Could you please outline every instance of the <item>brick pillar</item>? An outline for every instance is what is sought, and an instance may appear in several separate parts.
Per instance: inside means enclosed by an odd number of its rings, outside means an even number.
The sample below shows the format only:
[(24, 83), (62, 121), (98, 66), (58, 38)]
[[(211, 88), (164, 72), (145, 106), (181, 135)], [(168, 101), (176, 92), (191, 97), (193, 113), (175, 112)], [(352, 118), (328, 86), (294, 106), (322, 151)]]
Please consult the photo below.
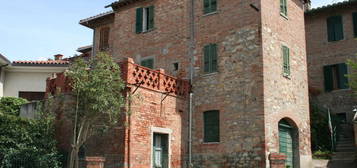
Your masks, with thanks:
[(276, 153), (271, 153), (269, 157), (270, 163), (270, 168), (285, 168), (285, 166), (286, 156), (284, 154)]
[(86, 157), (86, 160), (87, 164), (86, 168), (104, 168), (105, 158), (103, 157)]

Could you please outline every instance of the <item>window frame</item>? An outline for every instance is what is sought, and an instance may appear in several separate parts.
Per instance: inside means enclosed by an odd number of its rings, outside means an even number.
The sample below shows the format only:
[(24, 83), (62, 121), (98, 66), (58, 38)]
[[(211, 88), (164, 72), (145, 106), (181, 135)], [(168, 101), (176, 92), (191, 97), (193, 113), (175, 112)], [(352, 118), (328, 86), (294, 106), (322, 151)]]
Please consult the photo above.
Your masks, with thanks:
[(141, 7), (136, 9), (136, 21), (135, 30), (136, 34), (145, 33), (153, 30), (154, 28), (155, 30), (155, 9), (154, 5), (150, 5), (152, 6)]
[[(204, 111), (203, 114), (203, 142), (204, 144), (215, 143), (219, 143), (221, 142), (220, 127), (221, 129), (220, 122), (220, 111), (218, 110), (210, 110), (208, 111)], [(218, 118), (216, 120), (217, 125), (216, 126), (218, 127), (217, 130), (218, 131), (216, 136), (218, 136), (216, 140), (209, 140), (207, 136), (208, 135), (206, 131), (207, 131), (206, 128), (206, 123), (207, 123), (206, 119), (206, 115), (210, 113), (218, 113), (216, 114)]]
[[(349, 78), (344, 75), (349, 75), (348, 68), (348, 67), (346, 63), (341, 63), (337, 64), (327, 65), (323, 66), (324, 90), (326, 92), (330, 92), (338, 90), (350, 89), (349, 82), (350, 84)], [(342, 75), (342, 71), (344, 71), (343, 77)], [(341, 83), (343, 82), (348, 82), (346, 83)]]
[[(343, 21), (343, 16), (341, 15), (335, 15), (327, 17), (326, 21), (327, 25), (327, 41), (330, 42), (335, 42), (339, 41), (344, 40), (345, 36)], [(342, 31), (340, 32), (341, 34), (339, 39), (338, 32), (338, 31)], [(337, 21), (341, 22), (340, 23), (340, 26), (338, 26), (338, 22)], [(339, 30), (340, 29), (342, 30)]]
[(286, 18), (288, 18), (288, 2), (287, 1), (289, 0), (280, 0), (280, 8), (279, 12), (280, 10), (280, 15)]
[(105, 27), (100, 28), (99, 46), (99, 50), (101, 51), (105, 51), (109, 49), (110, 47), (109, 40), (110, 42), (110, 27), (107, 26)]
[(151, 134), (150, 132), (151, 146), (150, 145), (151, 155), (150, 160), (151, 166), (151, 168), (154, 166), (154, 162), (153, 158), (154, 148), (153, 149), (154, 143), (154, 134), (164, 134), (168, 135), (168, 168), (171, 168), (171, 156), (172, 152), (171, 148), (172, 142), (171, 143), (173, 130), (168, 128), (155, 127), (151, 127), (150, 130)]
[[(155, 67), (155, 58), (153, 57), (144, 57), (146, 58), (142, 58), (140, 61), (140, 65), (147, 68), (152, 69), (156, 68)], [(152, 67), (150, 67), (143, 65), (143, 62), (147, 61), (151, 60), (152, 60)]]
[[(218, 10), (218, 0), (203, 0), (203, 13), (204, 15), (208, 15), (214, 13), (216, 13)], [(208, 7), (206, 9), (206, 3), (208, 3)], [(215, 6), (214, 6), (211, 4), (215, 3)]]

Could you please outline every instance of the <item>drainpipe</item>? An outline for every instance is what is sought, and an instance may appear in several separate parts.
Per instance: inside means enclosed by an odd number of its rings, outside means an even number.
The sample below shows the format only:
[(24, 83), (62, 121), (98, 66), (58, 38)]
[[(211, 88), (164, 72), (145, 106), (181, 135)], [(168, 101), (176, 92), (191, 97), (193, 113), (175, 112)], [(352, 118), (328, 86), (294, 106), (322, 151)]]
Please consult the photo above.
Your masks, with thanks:
[[(194, 21), (195, 0), (190, 0), (189, 3), (189, 29), (189, 34), (190, 38), (189, 43), (189, 52), (188, 54), (190, 62), (189, 70), (190, 74), (190, 82), (191, 86), (193, 85), (194, 71), (194, 66), (195, 62), (194, 59), (195, 39), (195, 19)], [(188, 166), (189, 168), (193, 167), (192, 162), (192, 123), (193, 103), (193, 97), (194, 95), (192, 91), (191, 90), (189, 97), (189, 132), (188, 151)]]

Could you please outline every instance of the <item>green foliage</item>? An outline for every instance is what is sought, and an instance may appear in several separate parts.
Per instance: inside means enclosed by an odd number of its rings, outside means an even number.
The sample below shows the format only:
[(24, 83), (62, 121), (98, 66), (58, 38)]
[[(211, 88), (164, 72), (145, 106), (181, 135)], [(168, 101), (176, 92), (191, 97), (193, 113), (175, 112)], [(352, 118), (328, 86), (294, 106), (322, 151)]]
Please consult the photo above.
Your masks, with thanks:
[(357, 58), (349, 60), (348, 60), (347, 64), (349, 65), (351, 69), (351, 73), (346, 76), (349, 78), (349, 84), (352, 89), (357, 95)]
[[(21, 167), (31, 167), (46, 168), (51, 167), (55, 168), (60, 167), (60, 161), (59, 163), (60, 156), (57, 151), (56, 146), (56, 142), (54, 136), (54, 128), (53, 121), (52, 117), (47, 117), (50, 115), (41, 115), (38, 120), (33, 120), (21, 118), (17, 116), (10, 115), (4, 114), (0, 114), (0, 168)], [(45, 114), (42, 111), (41, 114)]]
[(318, 150), (314, 152), (313, 153), (313, 158), (316, 159), (320, 159), (327, 160), (331, 159), (332, 152), (330, 151), (324, 151)]
[(19, 116), (20, 112), (21, 105), (28, 103), (28, 101), (26, 99), (13, 97), (4, 97), (0, 98), (0, 113), (12, 115), (17, 116)]

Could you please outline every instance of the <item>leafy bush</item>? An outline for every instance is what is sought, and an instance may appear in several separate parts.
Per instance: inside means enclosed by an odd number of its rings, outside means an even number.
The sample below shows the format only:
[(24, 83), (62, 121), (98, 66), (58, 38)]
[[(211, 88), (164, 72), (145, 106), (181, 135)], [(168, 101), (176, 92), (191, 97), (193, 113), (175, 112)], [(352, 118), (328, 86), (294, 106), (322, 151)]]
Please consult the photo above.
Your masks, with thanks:
[(50, 167), (56, 168), (61, 166), (59, 160), (60, 156), (57, 151), (56, 146), (56, 142), (54, 136), (54, 127), (52, 119), (44, 117), (38, 120), (33, 120), (21, 118), (17, 116), (10, 115), (4, 114), (0, 114), (0, 164), (1, 168), (19, 167), (28, 168), (26, 167), (46, 168)]
[(28, 103), (28, 101), (26, 99), (13, 97), (2, 97), (4, 98), (0, 98), (0, 111), (1, 113), (10, 115), (19, 116), (20, 112), (21, 105)]
[(331, 159), (332, 152), (330, 151), (323, 151), (319, 150), (313, 153), (313, 158), (316, 159), (323, 159), (327, 160)]

